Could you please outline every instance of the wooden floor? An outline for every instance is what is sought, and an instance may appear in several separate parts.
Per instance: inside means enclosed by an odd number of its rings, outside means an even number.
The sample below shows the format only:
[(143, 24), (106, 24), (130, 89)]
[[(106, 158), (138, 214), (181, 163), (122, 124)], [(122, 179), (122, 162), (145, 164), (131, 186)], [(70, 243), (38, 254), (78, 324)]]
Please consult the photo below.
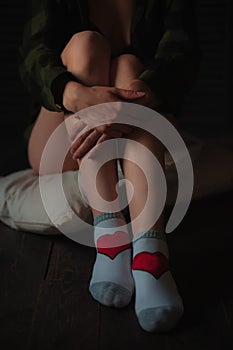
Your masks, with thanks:
[[(104, 307), (93, 300), (88, 291), (88, 286), (95, 255), (94, 248), (82, 246), (63, 236), (52, 237), (14, 231), (0, 223), (0, 348), (5, 350), (12, 349), (70, 350), (83, 349), (102, 350), (119, 349), (192, 350), (233, 350), (233, 276), (232, 272), (233, 260), (232, 211), (232, 192), (192, 201), (189, 211), (182, 223), (173, 233), (168, 235), (168, 240), (172, 270), (185, 304), (185, 314), (177, 328), (169, 334), (149, 334), (140, 329), (134, 313), (133, 300), (129, 306), (120, 310)], [(6, 172), (12, 168), (4, 163)], [(169, 215), (169, 207), (165, 212)]]

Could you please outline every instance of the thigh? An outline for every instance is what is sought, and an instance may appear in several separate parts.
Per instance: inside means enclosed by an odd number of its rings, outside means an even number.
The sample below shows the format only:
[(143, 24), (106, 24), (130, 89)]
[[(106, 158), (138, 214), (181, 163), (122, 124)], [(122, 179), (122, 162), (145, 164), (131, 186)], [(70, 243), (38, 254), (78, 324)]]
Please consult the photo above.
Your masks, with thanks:
[[(64, 113), (57, 112), (53, 112), (49, 111), (43, 107), (42, 107), (30, 136), (28, 147), (28, 154), (29, 162), (34, 172), (38, 174), (39, 172), (40, 163), (43, 151), (49, 138), (55, 130), (64, 120)], [(64, 171), (74, 170), (78, 169), (78, 165), (76, 161), (73, 160), (69, 152), (68, 153), (64, 161), (63, 170)], [(64, 125), (64, 131), (66, 134), (65, 123)]]

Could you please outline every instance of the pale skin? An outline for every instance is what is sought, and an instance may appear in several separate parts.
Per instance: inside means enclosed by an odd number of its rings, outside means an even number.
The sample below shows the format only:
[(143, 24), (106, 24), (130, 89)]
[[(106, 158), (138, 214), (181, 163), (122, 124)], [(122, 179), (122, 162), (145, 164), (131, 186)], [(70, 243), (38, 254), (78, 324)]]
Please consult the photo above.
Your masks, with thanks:
[[(66, 69), (84, 83), (68, 82), (63, 93), (63, 103), (66, 109), (75, 113), (86, 107), (106, 102), (124, 101), (136, 103), (152, 108), (156, 107), (158, 101), (155, 95), (146, 84), (137, 78), (144, 69), (143, 65), (136, 56), (128, 54), (121, 55), (115, 58), (110, 58), (115, 47), (111, 47), (108, 40), (97, 32), (85, 31), (73, 36), (63, 51), (61, 57)], [(63, 171), (75, 170), (79, 168), (80, 161), (96, 144), (105, 140), (116, 137), (126, 137), (141, 143), (152, 151), (162, 166), (164, 166), (164, 147), (156, 138), (142, 130), (119, 124), (109, 124), (90, 131), (73, 143), (64, 163)], [(29, 161), (34, 171), (38, 173), (42, 153), (48, 139), (57, 126), (61, 124), (67, 116), (62, 112), (52, 112), (42, 107), (31, 135), (28, 149)], [(129, 205), (131, 221), (140, 213), (145, 204), (147, 196), (147, 182), (141, 169), (135, 164), (128, 160), (122, 160), (122, 166), (125, 178), (131, 182), (134, 188), (134, 195)], [(103, 166), (97, 177), (97, 186), (101, 196), (106, 200), (111, 201), (118, 197), (115, 190), (118, 179), (116, 160), (111, 160)], [(163, 214), (151, 229), (163, 231)], [(117, 48), (128, 43), (127, 34), (123, 44), (120, 40), (116, 46)], [(143, 222), (147, 218), (142, 218), (141, 228), (137, 227), (137, 232), (144, 231)], [(102, 210), (92, 209), (94, 219)], [(156, 187), (153, 195), (156, 196)]]

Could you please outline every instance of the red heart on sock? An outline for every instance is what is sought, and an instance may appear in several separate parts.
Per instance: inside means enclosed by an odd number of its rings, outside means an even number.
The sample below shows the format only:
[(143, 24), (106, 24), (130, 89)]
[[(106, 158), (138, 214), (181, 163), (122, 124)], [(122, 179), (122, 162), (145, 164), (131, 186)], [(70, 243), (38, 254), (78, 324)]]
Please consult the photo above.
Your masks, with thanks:
[(151, 274), (157, 279), (159, 279), (165, 272), (169, 271), (169, 267), (168, 260), (166, 256), (160, 252), (151, 253), (149, 252), (141, 252), (134, 257), (132, 265), (132, 269), (135, 270), (140, 270), (145, 271)]
[(109, 258), (114, 259), (118, 254), (127, 249), (130, 248), (130, 244), (128, 234), (122, 231), (117, 231), (113, 234), (106, 234), (100, 237), (97, 241), (97, 252), (108, 256)]

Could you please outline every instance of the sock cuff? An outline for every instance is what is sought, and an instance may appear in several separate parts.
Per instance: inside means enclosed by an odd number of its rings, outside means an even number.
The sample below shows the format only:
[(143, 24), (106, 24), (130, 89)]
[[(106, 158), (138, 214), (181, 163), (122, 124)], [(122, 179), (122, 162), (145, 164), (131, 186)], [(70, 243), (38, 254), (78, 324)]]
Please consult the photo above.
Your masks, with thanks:
[(124, 217), (122, 213), (120, 212), (110, 212), (106, 213), (103, 213), (97, 216), (94, 220), (93, 225), (96, 226), (100, 224), (102, 222), (109, 219), (120, 219), (124, 220)]
[(150, 238), (154, 238), (162, 240), (166, 242), (166, 237), (164, 233), (154, 230), (150, 230), (148, 231), (144, 231), (139, 233), (134, 236), (133, 243), (134, 245), (138, 240), (143, 239)]

